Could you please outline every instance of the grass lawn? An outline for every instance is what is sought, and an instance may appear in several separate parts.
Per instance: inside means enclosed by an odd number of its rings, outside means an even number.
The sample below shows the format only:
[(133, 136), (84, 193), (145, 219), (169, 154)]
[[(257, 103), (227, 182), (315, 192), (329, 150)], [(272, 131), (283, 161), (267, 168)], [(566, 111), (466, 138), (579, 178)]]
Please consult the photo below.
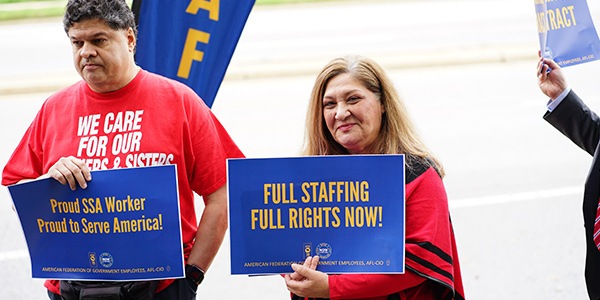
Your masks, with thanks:
[[(63, 16), (65, 0), (63, 5), (51, 5), (48, 7), (31, 9), (13, 10), (4, 10), (0, 8), (0, 21), (13, 20), (37, 18)], [(333, 0), (256, 0), (255, 5), (272, 5), (296, 3), (317, 2), (322, 2), (331, 1)], [(0, 4), (26, 2), (46, 2), (51, 3), (64, 2), (62, 1), (36, 0), (0, 0)], [(132, 2), (132, 0), (127, 0), (128, 4)]]

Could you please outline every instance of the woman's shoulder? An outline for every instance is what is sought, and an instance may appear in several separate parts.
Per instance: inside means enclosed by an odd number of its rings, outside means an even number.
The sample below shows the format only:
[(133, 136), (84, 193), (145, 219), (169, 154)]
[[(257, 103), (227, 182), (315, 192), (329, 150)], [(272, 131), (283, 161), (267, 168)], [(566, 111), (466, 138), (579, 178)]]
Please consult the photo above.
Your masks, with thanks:
[(437, 169), (435, 169), (433, 161), (429, 159), (413, 155), (405, 155), (405, 185), (410, 183), (426, 172), (429, 168), (433, 168), (437, 174)]

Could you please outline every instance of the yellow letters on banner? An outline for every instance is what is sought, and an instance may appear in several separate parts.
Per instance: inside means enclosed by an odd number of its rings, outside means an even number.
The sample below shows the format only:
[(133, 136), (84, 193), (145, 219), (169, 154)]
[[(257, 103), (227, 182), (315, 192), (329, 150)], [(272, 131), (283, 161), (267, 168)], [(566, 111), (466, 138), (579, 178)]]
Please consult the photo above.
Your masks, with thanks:
[[(196, 49), (197, 43), (209, 44), (210, 33), (199, 30), (193, 28), (189, 28), (180, 61), (177, 76), (188, 80), (192, 65), (194, 61), (202, 62), (204, 57), (204, 52)], [(197, 15), (198, 11), (201, 9), (208, 11), (208, 16), (210, 20), (217, 21), (219, 20), (220, 5), (220, 0), (191, 0), (186, 10), (186, 13)]]
[[(325, 181), (305, 182), (301, 183), (301, 203), (294, 197), (294, 183), (263, 183), (263, 205), (285, 205), (302, 203), (309, 205), (313, 203), (353, 203), (352, 206), (345, 207), (341, 217), (342, 209), (336, 206), (302, 207), (289, 207), (287, 211), (288, 215), (282, 217), (282, 208), (256, 208), (250, 210), (250, 225), (252, 230), (273, 230), (289, 228), (291, 229), (332, 227), (337, 228), (342, 226), (347, 227), (383, 227), (383, 208), (379, 206), (361, 206), (369, 201), (369, 182), (364, 181)], [(341, 223), (343, 218), (345, 222)]]
[(67, 229), (66, 220), (64, 217), (61, 221), (46, 221), (42, 219), (37, 219), (38, 227), (40, 233), (68, 233)]
[(576, 8), (572, 5), (563, 7), (549, 10), (547, 10), (546, 14), (543, 12), (537, 12), (537, 25), (539, 33), (543, 33), (548, 31), (577, 26), (577, 22), (574, 10)]
[(369, 202), (369, 185), (367, 181), (332, 181), (330, 182), (304, 182), (301, 187), (303, 194), (300, 200), (304, 203), (314, 202), (312, 203), (329, 202)]
[(382, 227), (382, 206), (377, 206), (375, 207), (345, 207), (345, 227)]
[(88, 213), (92, 214), (99, 213), (103, 213), (103, 209), (101, 203), (100, 198), (82, 198), (83, 212), (83, 213), (88, 214)]
[(315, 228), (332, 227), (336, 228), (340, 226), (341, 222), (339, 217), (340, 209), (339, 207), (307, 207), (303, 208), (289, 208), (289, 228)]
[(88, 234), (97, 234), (102, 233), (107, 234), (111, 232), (110, 223), (106, 221), (90, 221), (85, 218), (81, 219), (82, 228), (82, 232)]
[(281, 212), (280, 208), (276, 210), (276, 216), (273, 209), (251, 209), (251, 229), (253, 230), (257, 229), (256, 224), (258, 221), (260, 229), (264, 230), (269, 229), (283, 229), (286, 227), (282, 223)]
[(138, 219), (132, 219), (122, 220), (116, 217), (113, 220), (113, 233), (128, 233), (135, 232), (154, 231), (158, 231), (163, 230), (162, 222), (162, 214), (158, 214), (158, 216), (154, 218), (146, 218), (145, 214)]
[(105, 202), (107, 209), (107, 211), (111, 213), (116, 212), (139, 211), (145, 209), (145, 204), (146, 198), (133, 198), (128, 194), (126, 199), (118, 199), (114, 196), (110, 197), (105, 197)]
[(208, 0), (192, 0), (188, 6), (185, 12), (196, 15), (199, 9), (203, 9), (209, 11), (209, 17), (211, 20), (218, 21), (219, 15), (220, 1), (218, 0), (206, 1)]
[(199, 42), (206, 44), (209, 42), (210, 34), (202, 31), (191, 28), (188, 31), (188, 33), (184, 47), (178, 71), (177, 76), (185, 79), (189, 78), (189, 75), (193, 61), (195, 60), (201, 62), (204, 57), (204, 52), (196, 50), (196, 44)]
[(284, 183), (267, 183), (263, 185), (264, 197), (264, 204), (268, 204), (270, 199), (272, 204), (283, 204), (298, 203), (297, 199), (295, 199), (294, 194), (294, 187), (293, 183), (289, 183), (289, 187)]
[(76, 201), (68, 202), (70, 201), (58, 201), (55, 199), (50, 199), (50, 202), (52, 213), (80, 213), (80, 210), (79, 199), (76, 199)]
[(549, 10), (548, 15), (550, 21), (550, 25), (551, 29), (558, 29), (567, 27), (576, 26), (576, 21), (574, 13), (574, 6), (569, 6), (560, 8), (562, 9), (557, 8), (555, 11)]

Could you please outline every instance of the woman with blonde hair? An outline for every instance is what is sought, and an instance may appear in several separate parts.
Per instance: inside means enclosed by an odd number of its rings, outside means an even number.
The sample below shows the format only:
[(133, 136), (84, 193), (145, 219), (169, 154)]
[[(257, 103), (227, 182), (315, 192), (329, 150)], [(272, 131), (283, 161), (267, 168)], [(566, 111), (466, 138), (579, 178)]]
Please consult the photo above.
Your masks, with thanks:
[(392, 82), (380, 66), (368, 58), (357, 56), (350, 56), (335, 59), (328, 63), (318, 75), (312, 91), (307, 114), (303, 155), (390, 154), (404, 154), (406, 167), (405, 186), (406, 208), (406, 272), (402, 274), (347, 274), (329, 275), (317, 270), (319, 256), (308, 257), (303, 264), (292, 264), (293, 273), (284, 276), (288, 290), (292, 293), (292, 298), (373, 299), (464, 299), (464, 295), (456, 245), (449, 214), (446, 192), (442, 181), (444, 170), (440, 162), (429, 152), (420, 139)]

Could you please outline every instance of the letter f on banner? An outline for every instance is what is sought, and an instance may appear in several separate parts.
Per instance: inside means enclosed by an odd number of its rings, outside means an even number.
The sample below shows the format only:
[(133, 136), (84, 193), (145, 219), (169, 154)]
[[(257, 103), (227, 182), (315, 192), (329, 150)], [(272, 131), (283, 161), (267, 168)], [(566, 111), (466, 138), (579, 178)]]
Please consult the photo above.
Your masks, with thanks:
[(199, 30), (191, 29), (190, 27), (187, 37), (181, 59), (178, 71), (177, 76), (188, 80), (193, 61), (202, 62), (204, 57), (204, 52), (196, 50), (197, 43), (209, 44), (210, 34)]
[(152, 1), (134, 0), (132, 6), (138, 27), (138, 38), (136, 50), (136, 62), (144, 69), (184, 83), (195, 91), (204, 101), (208, 107), (212, 106), (248, 17), (256, 0), (201, 0), (179, 1)]

